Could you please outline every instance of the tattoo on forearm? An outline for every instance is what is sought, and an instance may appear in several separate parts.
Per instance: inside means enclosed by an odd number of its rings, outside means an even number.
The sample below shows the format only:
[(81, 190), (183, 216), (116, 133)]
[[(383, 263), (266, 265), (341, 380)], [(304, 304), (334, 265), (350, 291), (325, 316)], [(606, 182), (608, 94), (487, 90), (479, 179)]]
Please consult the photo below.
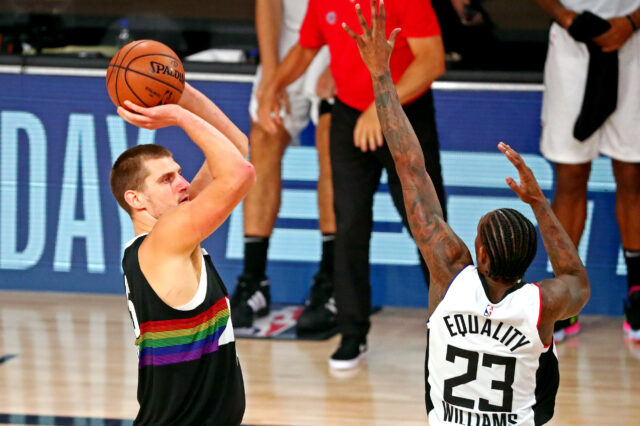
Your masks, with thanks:
[(533, 208), (538, 223), (546, 250), (553, 268), (556, 275), (565, 274), (571, 274), (584, 268), (575, 246), (553, 213), (550, 206), (547, 204)]
[(461, 253), (464, 246), (445, 223), (439, 200), (431, 179), (426, 171), (423, 152), (416, 135), (400, 103), (391, 75), (387, 73), (373, 78), (376, 108), (384, 135), (394, 160), (397, 172), (401, 182), (408, 221), (414, 238), (430, 268), (431, 275), (434, 280), (442, 282), (450, 279), (451, 260)]

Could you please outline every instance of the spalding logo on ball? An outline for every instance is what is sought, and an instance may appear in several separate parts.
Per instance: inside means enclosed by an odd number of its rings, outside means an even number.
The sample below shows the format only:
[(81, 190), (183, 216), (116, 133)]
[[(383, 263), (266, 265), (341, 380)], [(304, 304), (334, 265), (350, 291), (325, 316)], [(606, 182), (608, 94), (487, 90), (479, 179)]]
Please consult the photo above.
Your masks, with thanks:
[(149, 107), (166, 104), (176, 103), (180, 100), (185, 84), (185, 75), (183, 66), (180, 60), (172, 49), (162, 43), (151, 40), (138, 40), (125, 45), (115, 54), (108, 67), (106, 79), (107, 90), (111, 99), (116, 106), (124, 106), (124, 101), (128, 100), (140, 106)]

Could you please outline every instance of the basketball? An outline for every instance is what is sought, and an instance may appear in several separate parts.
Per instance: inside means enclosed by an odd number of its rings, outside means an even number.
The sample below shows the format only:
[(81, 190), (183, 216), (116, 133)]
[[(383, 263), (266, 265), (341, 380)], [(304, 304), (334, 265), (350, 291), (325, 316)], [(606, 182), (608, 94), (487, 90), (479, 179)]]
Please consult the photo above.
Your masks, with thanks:
[(184, 89), (185, 81), (184, 69), (180, 60), (173, 50), (164, 44), (153, 40), (137, 40), (122, 47), (113, 57), (108, 67), (106, 78), (106, 85), (110, 98), (116, 106), (124, 106), (124, 101), (128, 100), (143, 107), (151, 107), (159, 105), (177, 103), (181, 96)]

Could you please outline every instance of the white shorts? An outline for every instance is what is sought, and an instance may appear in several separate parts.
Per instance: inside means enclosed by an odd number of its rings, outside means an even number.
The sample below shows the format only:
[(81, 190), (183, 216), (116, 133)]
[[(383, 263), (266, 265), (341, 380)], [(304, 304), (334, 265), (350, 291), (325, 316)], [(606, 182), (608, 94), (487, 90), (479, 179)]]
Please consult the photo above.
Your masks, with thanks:
[[(285, 129), (291, 137), (293, 142), (295, 143), (300, 132), (306, 128), (310, 119), (316, 124), (318, 119), (318, 107), (321, 100), (316, 94), (316, 85), (320, 76), (329, 64), (330, 60), (328, 47), (324, 46), (318, 53), (304, 74), (297, 80), (288, 86), (286, 90), (289, 99), (290, 109), (290, 113), (281, 112), (283, 119), (283, 124)], [(253, 122), (257, 122), (257, 114), (258, 104), (256, 96), (256, 92), (261, 78), (261, 69), (259, 66), (253, 85), (251, 98), (249, 106), (249, 112)]]
[(580, 142), (573, 137), (573, 129), (581, 108), (586, 83), (589, 55), (585, 44), (577, 42), (559, 24), (553, 23), (550, 30), (549, 45), (544, 74), (545, 85), (541, 118), (542, 124), (541, 151), (545, 158), (555, 163), (570, 164), (579, 164), (589, 162), (602, 154), (614, 159), (626, 162), (640, 162), (640, 31), (635, 33), (619, 51), (619, 78), (617, 108), (596, 132), (584, 142)]

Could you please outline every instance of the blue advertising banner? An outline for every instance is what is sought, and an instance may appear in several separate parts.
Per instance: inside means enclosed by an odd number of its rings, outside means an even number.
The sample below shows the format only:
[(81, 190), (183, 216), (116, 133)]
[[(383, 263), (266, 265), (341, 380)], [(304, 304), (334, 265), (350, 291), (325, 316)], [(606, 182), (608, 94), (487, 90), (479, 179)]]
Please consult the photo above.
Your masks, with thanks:
[[(136, 144), (155, 143), (167, 146), (184, 169), (185, 176), (192, 177), (203, 162), (203, 156), (180, 129), (142, 130), (126, 124), (118, 117), (106, 93), (103, 78), (14, 74), (0, 74), (0, 208), (0, 289), (123, 293), (120, 263), (122, 247), (133, 235), (129, 217), (116, 205), (107, 183), (111, 164), (123, 150)], [(505, 186), (504, 177), (517, 175), (495, 147), (500, 140), (507, 141), (523, 153), (550, 199), (553, 191), (553, 167), (539, 155), (541, 92), (534, 90), (434, 90), (450, 224), (472, 250), (479, 217), (497, 207), (514, 207), (535, 222), (532, 212)], [(303, 134), (301, 145), (288, 148), (283, 163), (283, 201), (270, 246), (268, 272), (275, 302), (301, 302), (306, 297), (320, 257), (321, 235), (317, 229), (316, 184), (318, 168), (310, 129)], [(589, 270), (593, 295), (584, 312), (619, 316), (626, 287), (626, 274), (615, 216), (615, 187), (609, 159), (595, 160), (590, 181), (587, 223), (579, 251)], [(375, 199), (374, 216), (375, 223), (371, 243), (373, 304), (426, 307), (427, 293), (418, 265), (418, 254), (395, 209), (383, 180)], [(237, 208), (226, 223), (205, 243), (230, 291), (242, 266), (242, 208)], [(250, 93), (250, 83), (222, 81), (190, 81), (211, 98), (246, 132), (249, 128), (247, 109)], [(532, 282), (552, 275), (541, 240), (538, 253), (526, 277)]]

